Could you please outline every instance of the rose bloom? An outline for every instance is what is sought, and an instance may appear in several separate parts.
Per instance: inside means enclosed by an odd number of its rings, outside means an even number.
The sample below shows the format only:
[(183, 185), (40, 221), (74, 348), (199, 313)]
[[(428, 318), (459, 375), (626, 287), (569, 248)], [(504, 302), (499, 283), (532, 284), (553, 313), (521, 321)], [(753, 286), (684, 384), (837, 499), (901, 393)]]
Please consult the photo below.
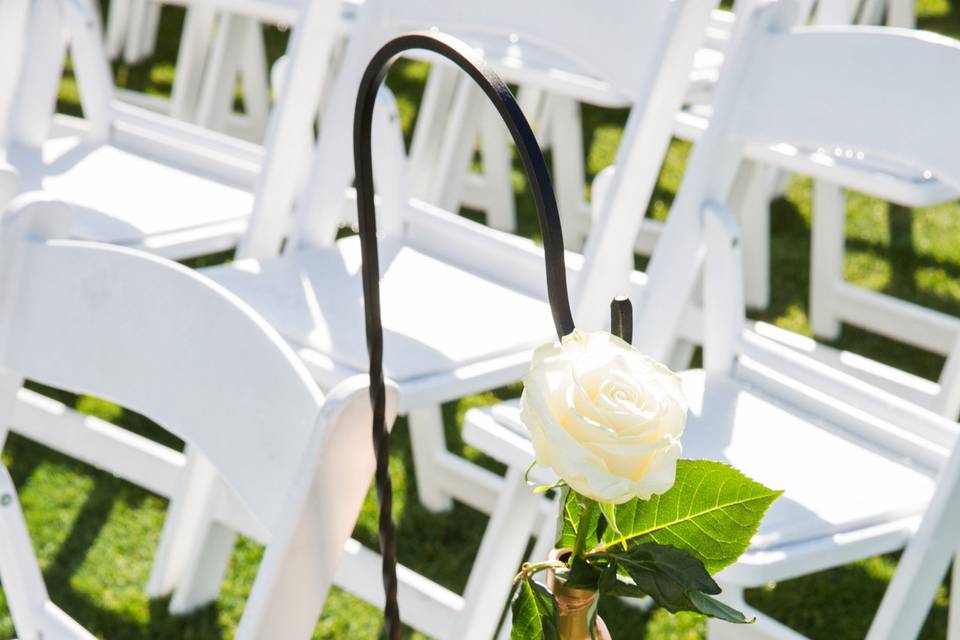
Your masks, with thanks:
[(538, 464), (550, 468), (578, 493), (599, 502), (619, 504), (636, 497), (646, 500), (669, 489), (675, 481), (676, 464), (681, 452), (680, 439), (686, 422), (687, 404), (679, 377), (662, 364), (644, 355), (623, 340), (605, 332), (584, 332), (576, 330), (560, 342), (543, 346), (535, 351), (521, 400), (521, 419), (530, 432)]

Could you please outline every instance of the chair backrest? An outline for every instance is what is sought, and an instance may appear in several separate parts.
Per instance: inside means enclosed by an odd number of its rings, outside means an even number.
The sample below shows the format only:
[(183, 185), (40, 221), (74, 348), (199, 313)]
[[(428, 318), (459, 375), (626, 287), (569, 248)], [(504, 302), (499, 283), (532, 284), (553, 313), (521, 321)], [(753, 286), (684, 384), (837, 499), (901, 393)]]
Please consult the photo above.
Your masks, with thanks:
[(658, 26), (662, 24), (675, 2), (636, 2), (629, 0), (597, 0), (586, 4), (577, 0), (528, 0), (519, 4), (508, 0), (450, 0), (440, 3), (429, 0), (404, 0), (386, 4), (380, 22), (385, 35), (428, 28), (470, 36), (492, 37), (521, 47), (530, 44), (580, 65), (583, 71), (610, 83), (615, 90), (634, 99), (637, 86), (637, 64), (658, 55), (657, 40)]
[[(527, 3), (498, 11), (500, 0), (494, 4), (474, 2), (428, 3), (420, 0), (368, 1), (361, 8), (338, 75), (331, 89), (314, 157), (312, 174), (289, 227), (281, 207), (254, 217), (240, 250), (246, 255), (261, 256), (276, 252), (285, 231), (290, 230), (289, 249), (300, 243), (322, 245), (333, 242), (344, 191), (352, 182), (352, 127), (353, 107), (361, 74), (375, 50), (393, 36), (406, 31), (436, 27), (466, 34), (488, 32), (511, 34), (559, 47), (566, 57), (581, 56), (604, 79), (629, 88), (638, 105), (645, 105), (658, 93), (668, 66), (679, 87), (686, 87), (687, 72), (716, 0), (651, 0), (644, 2), (608, 2), (587, 4), (571, 2)], [(293, 47), (286, 86), (292, 87), (299, 68), (302, 78), (309, 78), (310, 59)], [(664, 100), (678, 108), (683, 92), (679, 89), (675, 100)], [(683, 56), (670, 47), (683, 40)], [(382, 154), (375, 153), (375, 164), (383, 164)], [(388, 145), (395, 148), (395, 133), (390, 141), (382, 134)], [(390, 109), (384, 109), (384, 119), (390, 119)], [(661, 128), (670, 129), (665, 120)]]
[[(647, 271), (651, 283), (636, 320), (643, 327), (673, 327), (688, 302), (699, 273), (702, 254), (702, 222), (704, 205), (726, 201), (748, 145), (784, 143), (807, 147), (849, 148), (934, 173), (942, 182), (960, 188), (960, 172), (953, 161), (960, 138), (960, 131), (951, 120), (960, 105), (960, 89), (942, 82), (960, 69), (960, 42), (928, 33), (881, 27), (795, 27), (794, 3), (783, 1), (762, 6), (750, 15), (739, 45), (732, 53), (719, 85), (710, 127), (695, 148), (663, 234)], [(673, 340), (669, 330), (640, 332), (638, 346), (655, 356), (663, 357)]]
[(204, 453), (267, 531), (272, 531), (282, 516), (306, 457), (315, 448), (324, 428), (318, 423), (323, 397), (302, 365), (279, 335), (236, 297), (195, 272), (167, 260), (113, 246), (64, 240), (70, 227), (68, 207), (37, 196), (21, 196), (3, 220), (0, 236), (0, 367), (21, 376), (75, 392), (96, 395), (143, 413)]

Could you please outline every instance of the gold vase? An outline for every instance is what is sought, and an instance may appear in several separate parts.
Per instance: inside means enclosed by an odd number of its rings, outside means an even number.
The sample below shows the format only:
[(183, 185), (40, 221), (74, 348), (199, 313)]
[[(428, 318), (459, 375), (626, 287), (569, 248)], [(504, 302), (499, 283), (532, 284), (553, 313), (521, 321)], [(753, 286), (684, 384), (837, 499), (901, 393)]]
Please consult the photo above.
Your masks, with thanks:
[[(560, 635), (561, 640), (592, 640), (589, 628), (589, 612), (598, 595), (596, 591), (584, 589), (567, 588), (558, 582), (554, 570), (549, 569), (547, 579), (547, 586), (554, 595), (557, 603), (559, 615)], [(597, 640), (612, 640), (606, 625), (598, 615), (595, 620), (593, 637)], [(556, 549), (551, 552), (550, 560), (558, 560), (567, 555), (570, 550)]]

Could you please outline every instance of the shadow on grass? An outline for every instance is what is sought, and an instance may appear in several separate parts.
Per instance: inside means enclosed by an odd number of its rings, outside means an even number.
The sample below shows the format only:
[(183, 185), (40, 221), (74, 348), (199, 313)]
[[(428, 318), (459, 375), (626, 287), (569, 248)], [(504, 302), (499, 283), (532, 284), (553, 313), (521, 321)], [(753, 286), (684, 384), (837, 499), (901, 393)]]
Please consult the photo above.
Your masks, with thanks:
[[(747, 594), (747, 602), (790, 627), (815, 640), (859, 640), (865, 637), (888, 585), (889, 574), (899, 555), (889, 555), (859, 562), (823, 572), (786, 581), (770, 587), (750, 590)], [(919, 637), (925, 640), (945, 637), (948, 608), (945, 588), (941, 588)]]
[[(145, 622), (134, 619), (120, 611), (114, 610), (76, 589), (73, 584), (91, 551), (105, 532), (117, 504), (122, 503), (131, 507), (138, 507), (149, 497), (148, 493), (111, 476), (18, 436), (12, 434), (7, 449), (12, 460), (9, 470), (16, 486), (25, 487), (41, 465), (55, 465), (60, 473), (67, 472), (92, 481), (92, 488), (85, 490), (79, 508), (69, 525), (69, 529), (42, 572), (51, 600), (92, 633), (104, 637), (135, 640), (162, 637), (193, 638), (223, 638), (218, 609), (215, 603), (183, 616), (173, 616), (168, 611), (169, 598), (153, 600), (148, 603), (149, 619)], [(97, 582), (113, 582), (113, 588), (124, 588), (123, 582), (131, 577), (107, 572), (96, 573)], [(105, 593), (110, 591), (111, 584), (97, 585)], [(129, 566), (124, 560), (120, 565)]]

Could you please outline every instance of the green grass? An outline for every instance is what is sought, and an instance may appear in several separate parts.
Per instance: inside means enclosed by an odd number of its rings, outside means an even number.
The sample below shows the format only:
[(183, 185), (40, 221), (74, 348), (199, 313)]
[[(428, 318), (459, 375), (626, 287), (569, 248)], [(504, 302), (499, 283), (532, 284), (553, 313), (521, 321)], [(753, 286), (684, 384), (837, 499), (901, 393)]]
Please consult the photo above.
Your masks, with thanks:
[[(100, 637), (125, 639), (232, 637), (262, 551), (254, 542), (239, 542), (221, 596), (214, 605), (181, 618), (167, 614), (165, 601), (149, 601), (142, 592), (166, 508), (165, 500), (14, 435), (2, 453), (20, 491), (32, 537), (54, 600)], [(856, 194), (850, 198), (846, 276), (850, 281), (955, 314), (960, 313), (960, 207), (956, 203), (910, 212)], [(749, 601), (809, 636), (825, 640), (862, 638), (896, 564), (896, 556), (885, 556), (751, 591)], [(417, 503), (406, 422), (401, 420), (394, 431), (391, 461), (401, 562), (454, 590), (462, 590), (487, 518), (459, 503), (451, 514), (432, 515)], [(773, 298), (770, 309), (752, 315), (809, 335), (806, 311), (809, 267), (810, 182), (796, 178), (772, 210)], [(660, 610), (643, 614), (614, 603), (602, 610), (616, 638), (703, 638), (703, 620), (693, 615), (671, 616)], [(158, 55), (141, 66), (114, 65), (119, 84), (160, 95), (170, 92), (182, 9), (164, 9)], [(335, 589), (327, 602), (315, 633), (318, 638), (377, 638), (382, 630), (379, 610)], [(943, 359), (846, 326), (836, 344), (929, 378), (937, 377)], [(623, 128), (625, 112), (584, 109), (584, 130), (589, 178), (611, 162)], [(465, 398), (444, 408), (450, 449), (496, 471), (499, 466), (463, 444), (459, 431), (465, 409), (518, 395), (517, 386)], [(178, 442), (145, 418), (102, 401), (44, 390), (78, 408), (172, 445)], [(408, 141), (427, 69), (421, 64), (402, 64), (388, 78), (397, 96)], [(689, 148), (677, 142), (670, 150), (651, 207), (652, 216), (665, 218), (680, 181)], [(960, 37), (960, 19), (948, 0), (919, 0), (922, 27)], [(515, 175), (521, 235), (537, 238), (532, 200), (520, 170)], [(372, 492), (367, 498), (354, 535), (365, 544), (376, 546), (376, 505)], [(921, 637), (942, 638), (945, 632), (947, 592), (942, 588)], [(80, 113), (76, 83), (68, 70), (61, 87), (60, 109)], [(275, 58), (285, 47), (287, 33), (268, 31), (268, 49)], [(0, 639), (13, 637), (12, 624), (0, 593)], [(195, 267), (230, 258), (223, 255), (192, 262)]]

